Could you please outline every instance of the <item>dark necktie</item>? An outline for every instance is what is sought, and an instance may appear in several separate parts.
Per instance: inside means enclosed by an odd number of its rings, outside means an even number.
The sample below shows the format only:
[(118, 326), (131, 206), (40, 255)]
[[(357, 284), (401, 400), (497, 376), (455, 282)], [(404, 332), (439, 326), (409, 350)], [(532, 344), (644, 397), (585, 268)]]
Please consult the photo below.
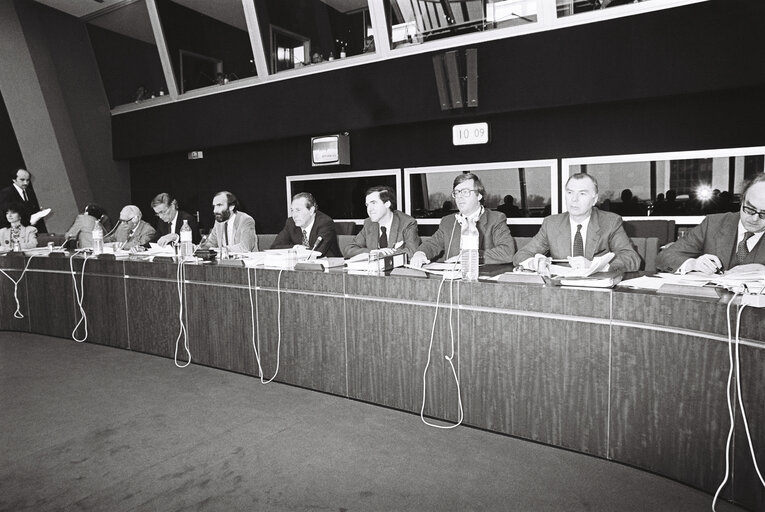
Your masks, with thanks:
[(302, 245), (308, 248), (309, 246), (310, 248), (309, 241), (307, 232), (304, 228), (302, 231)]
[(24, 202), (28, 202), (28, 197), (26, 191), (27, 190), (23, 190), (23, 198)]
[(573, 247), (573, 257), (580, 256), (584, 255), (583, 245), (583, 241), (581, 233), (582, 224), (577, 225), (577, 230), (574, 238)]
[(379, 248), (386, 248), (388, 247), (388, 243), (387, 234), (386, 235), (387, 228), (385, 227), (380, 227), (381, 235), (380, 233), (379, 240)]
[(739, 263), (743, 263), (749, 254), (749, 250), (747, 244), (748, 239), (755, 235), (753, 232), (745, 232), (743, 238), (739, 243), (737, 247), (736, 255)]
[(225, 245), (227, 246), (229, 245), (228, 228), (228, 222), (227, 220), (224, 224), (223, 229), (224, 227), (224, 233)]

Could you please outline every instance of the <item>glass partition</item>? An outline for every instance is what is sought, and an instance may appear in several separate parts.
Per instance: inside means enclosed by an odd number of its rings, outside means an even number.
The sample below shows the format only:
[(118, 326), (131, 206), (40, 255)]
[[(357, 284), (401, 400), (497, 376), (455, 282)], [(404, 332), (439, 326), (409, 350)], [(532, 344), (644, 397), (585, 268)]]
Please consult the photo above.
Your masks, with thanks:
[(392, 48), (417, 44), (427, 41), (468, 33), (483, 31), (491, 29), (533, 23), (537, 22), (537, 0), (384, 0), (388, 33)]
[(277, 73), (281, 71), (313, 65), (364, 53), (374, 52), (375, 48), (367, 0), (254, 0), (257, 16), (270, 73)]
[(376, 170), (289, 176), (287, 178), (287, 204), (288, 216), (291, 199), (294, 194), (301, 192), (310, 192), (315, 198), (321, 211), (338, 221), (354, 222), (362, 225), (364, 219), (368, 217), (365, 202), (365, 191), (373, 186), (384, 185), (390, 186), (396, 190), (397, 202), (396, 209), (402, 210), (400, 169), (388, 169), (386, 170)]
[(662, 216), (667, 217), (701, 216), (709, 214), (740, 210), (740, 195), (744, 182), (763, 170), (765, 163), (765, 147), (701, 151), (567, 159), (563, 160), (563, 180), (574, 173), (585, 172), (595, 177), (599, 185), (599, 208), (612, 211), (626, 217)]
[(181, 94), (199, 88), (225, 84), (235, 80), (257, 75), (254, 62), (251, 43), (241, 0), (218, 0), (206, 2), (191, 0), (155, 0), (162, 25), (163, 32), (178, 89)]
[(504, 162), (485, 164), (473, 164), (405, 169), (405, 178), (408, 188), (406, 212), (415, 217), (421, 224), (438, 224), (440, 218), (458, 211), (451, 196), (453, 180), (461, 173), (473, 172), (480, 178), (485, 188), (484, 207), (506, 213), (510, 224), (532, 224), (541, 223), (542, 218), (557, 210), (557, 162), (553, 160), (519, 162)]
[(134, 102), (139, 103), (164, 94), (168, 91), (145, 0), (140, 0), (115, 10), (99, 15), (88, 20), (86, 25), (109, 103), (113, 107)]

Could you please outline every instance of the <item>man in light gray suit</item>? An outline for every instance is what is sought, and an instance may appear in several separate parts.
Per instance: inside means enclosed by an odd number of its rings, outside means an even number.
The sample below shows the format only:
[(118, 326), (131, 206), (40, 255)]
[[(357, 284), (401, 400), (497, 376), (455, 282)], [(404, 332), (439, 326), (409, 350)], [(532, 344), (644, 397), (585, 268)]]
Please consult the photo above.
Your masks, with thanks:
[(202, 244), (202, 248), (212, 248), (225, 247), (232, 252), (250, 252), (258, 250), (254, 218), (245, 213), (238, 211), (238, 202), (234, 194), (223, 190), (213, 197), (213, 209), (216, 221), (207, 240)]
[(593, 258), (611, 252), (615, 255), (609, 266), (609, 270), (638, 271), (642, 260), (633, 247), (622, 225), (622, 217), (613, 213), (601, 211), (594, 206), (598, 198), (598, 186), (595, 178), (585, 173), (578, 173), (571, 176), (565, 186), (565, 198), (568, 212), (546, 217), (539, 231), (530, 242), (516, 252), (513, 261), (515, 265), (542, 273), (548, 269), (552, 259), (567, 259), (572, 268), (584, 268), (589, 267)]

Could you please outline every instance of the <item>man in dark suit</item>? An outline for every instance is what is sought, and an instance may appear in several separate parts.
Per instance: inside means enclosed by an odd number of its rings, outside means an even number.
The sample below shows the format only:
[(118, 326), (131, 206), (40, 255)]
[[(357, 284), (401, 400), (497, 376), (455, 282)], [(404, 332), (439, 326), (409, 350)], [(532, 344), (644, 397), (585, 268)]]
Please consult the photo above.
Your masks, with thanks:
[[(11, 177), (12, 184), (9, 186), (0, 190), (0, 206), (4, 212), (7, 207), (11, 204), (18, 204), (22, 209), (21, 213), (23, 221), (35, 226), (37, 229), (38, 233), (48, 233), (43, 219), (44, 215), (40, 215), (41, 209), (31, 183), (31, 173), (22, 168), (14, 169)], [(8, 227), (9, 225), (3, 213), (0, 222), (0, 227)]]
[(365, 221), (362, 229), (345, 249), (345, 256), (350, 257), (373, 250), (389, 249), (392, 253), (398, 243), (405, 250), (410, 259), (420, 244), (416, 219), (395, 209), (395, 190), (388, 186), (375, 186), (366, 191), (366, 206), (369, 217)]
[(500, 264), (512, 262), (515, 246), (515, 242), (507, 225), (506, 216), (502, 213), (484, 208), (485, 189), (479, 178), (473, 173), (466, 173), (457, 176), (454, 181), (452, 195), (456, 202), (459, 213), (448, 215), (442, 219), (435, 234), (426, 241), (422, 243), (411, 259), (410, 265), (418, 269), (432, 260), (446, 261), (460, 255), (461, 225), (467, 222), (474, 222), (479, 234), (479, 258), (482, 263), (491, 264)]
[(178, 202), (169, 193), (159, 193), (151, 202), (151, 206), (158, 218), (160, 219), (156, 228), (155, 241), (161, 246), (176, 242), (180, 240), (180, 231), (185, 219), (192, 231), (192, 242), (197, 245), (200, 240), (199, 226), (196, 217), (178, 208)]
[(602, 211), (594, 207), (598, 199), (598, 185), (594, 177), (585, 173), (577, 173), (570, 177), (565, 186), (565, 197), (567, 212), (546, 217), (538, 233), (515, 254), (513, 261), (515, 265), (542, 273), (548, 269), (552, 259), (566, 259), (573, 268), (588, 268), (593, 258), (610, 252), (615, 254), (609, 266), (610, 270), (631, 271), (638, 271), (642, 260), (633, 247), (622, 225), (622, 218), (614, 213)]
[[(287, 219), (284, 228), (277, 236), (272, 245), (273, 249), (291, 248), (295, 246), (302, 246), (320, 252), (322, 256), (338, 257), (342, 255), (339, 248), (333, 219), (318, 210), (318, 205), (312, 194), (305, 192), (300, 192), (293, 197), (291, 205), (291, 217)], [(317, 242), (320, 236), (322, 241)]]
[(722, 270), (729, 270), (740, 265), (753, 264), (765, 265), (765, 245), (763, 241), (765, 230), (765, 173), (761, 173), (744, 186), (741, 203), (741, 210), (737, 213), (710, 214), (699, 225), (688, 231), (686, 235), (659, 253), (656, 262), (657, 269), (671, 272), (678, 271), (682, 273), (697, 271), (710, 274)]

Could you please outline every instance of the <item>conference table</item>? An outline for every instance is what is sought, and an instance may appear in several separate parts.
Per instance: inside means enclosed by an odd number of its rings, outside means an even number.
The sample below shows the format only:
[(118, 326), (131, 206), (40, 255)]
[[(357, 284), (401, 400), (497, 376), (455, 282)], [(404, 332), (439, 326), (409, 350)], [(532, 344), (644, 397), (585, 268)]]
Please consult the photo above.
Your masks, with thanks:
[[(647, 470), (714, 494), (725, 473), (725, 449), (730, 423), (726, 398), (729, 367), (728, 305), (733, 295), (727, 292), (716, 298), (673, 296), (644, 290), (559, 287), (483, 280), (474, 283), (408, 276), (359, 275), (336, 269), (324, 272), (254, 268), (213, 263), (184, 264), (180, 288), (178, 263), (72, 257), (3, 255), (0, 266), (10, 279), (19, 280), (17, 296), (23, 318), (15, 318), (14, 283), (0, 277), (0, 329), (49, 335), (73, 344), (72, 331), (81, 317), (78, 292), (87, 318), (87, 341), (186, 362), (185, 341), (193, 363), (258, 377), (257, 347), (264, 378), (324, 392), (423, 415), (431, 422), (447, 426), (456, 422), (591, 455)], [(747, 307), (741, 313), (739, 337), (741, 388), (755, 453), (765, 461), (765, 310)], [(765, 509), (765, 495), (752, 462), (740, 409), (736, 408), (735, 431), (730, 456), (732, 477), (721, 496), (754, 511)], [(179, 338), (180, 298), (187, 338)], [(429, 428), (413, 415), (412, 428)], [(168, 371), (185, 371), (168, 360)], [(508, 460), (508, 464), (531, 464), (535, 461)], [(74, 335), (85, 336), (82, 323)], [(737, 306), (731, 308), (734, 329)]]

